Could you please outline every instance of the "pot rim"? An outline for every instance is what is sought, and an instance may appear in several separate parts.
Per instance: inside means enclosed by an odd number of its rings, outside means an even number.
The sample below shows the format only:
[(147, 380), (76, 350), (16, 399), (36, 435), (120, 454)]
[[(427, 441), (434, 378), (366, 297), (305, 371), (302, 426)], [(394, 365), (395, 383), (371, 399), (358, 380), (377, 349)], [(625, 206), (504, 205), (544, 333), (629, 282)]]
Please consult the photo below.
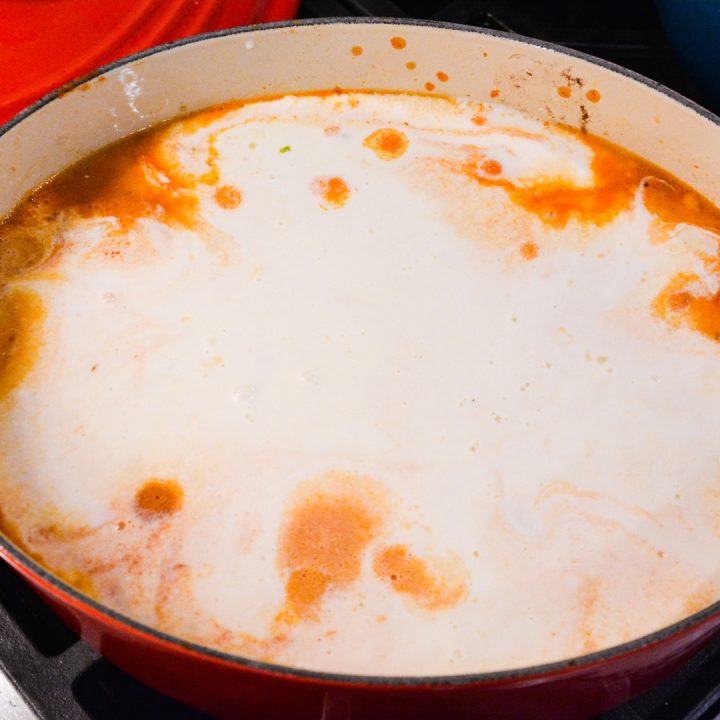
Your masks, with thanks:
[[(62, 602), (69, 604), (142, 637), (145, 641), (167, 645), (175, 650), (270, 675), (331, 684), (394, 688), (440, 688), (499, 683), (576, 672), (586, 667), (609, 662), (700, 627), (703, 623), (720, 614), (720, 599), (706, 608), (660, 629), (629, 641), (596, 652), (551, 662), (505, 670), (434, 676), (385, 676), (315, 671), (256, 660), (204, 646), (158, 630), (117, 612), (87, 596), (54, 575), (25, 553), (0, 532), (0, 556), (32, 581), (38, 583)], [(52, 91), (0, 126), (0, 138), (35, 112), (74, 89), (110, 71), (164, 51), (214, 38), (302, 26), (351, 24), (364, 25), (420, 26), (492, 36), (518, 43), (542, 48), (585, 61), (640, 83), (695, 112), (720, 128), (720, 117), (695, 102), (651, 79), (616, 64), (571, 48), (518, 34), (448, 22), (410, 18), (364, 17), (327, 17), (277, 22), (232, 28), (191, 36), (153, 47), (109, 63)]]

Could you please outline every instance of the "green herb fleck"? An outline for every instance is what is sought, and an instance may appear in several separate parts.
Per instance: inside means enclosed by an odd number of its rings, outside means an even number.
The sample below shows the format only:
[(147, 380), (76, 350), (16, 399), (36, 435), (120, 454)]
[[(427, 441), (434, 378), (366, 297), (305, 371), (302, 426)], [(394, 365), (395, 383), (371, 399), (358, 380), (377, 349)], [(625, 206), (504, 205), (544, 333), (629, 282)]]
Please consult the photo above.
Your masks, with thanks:
[(280, 154), (281, 153), (285, 153), (290, 151), (292, 146), (286, 145), (279, 149)]

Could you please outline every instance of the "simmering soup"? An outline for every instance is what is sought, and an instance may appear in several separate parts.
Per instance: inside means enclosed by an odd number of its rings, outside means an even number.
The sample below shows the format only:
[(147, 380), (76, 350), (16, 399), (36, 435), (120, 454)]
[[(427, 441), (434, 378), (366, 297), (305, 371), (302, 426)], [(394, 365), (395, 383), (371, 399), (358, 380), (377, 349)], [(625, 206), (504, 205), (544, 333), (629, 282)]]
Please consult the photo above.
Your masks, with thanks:
[(208, 109), (124, 140), (73, 166), (30, 194), (0, 226), (0, 513), (4, 534), (55, 574), (110, 608), (167, 633), (220, 650), (307, 669), (383, 675), (434, 675), (507, 669), (580, 655), (641, 636), (705, 607), (720, 598), (720, 223), (720, 212), (697, 193), (649, 163), (596, 138), (542, 122), (505, 106), (414, 95), (338, 91), (263, 99)]

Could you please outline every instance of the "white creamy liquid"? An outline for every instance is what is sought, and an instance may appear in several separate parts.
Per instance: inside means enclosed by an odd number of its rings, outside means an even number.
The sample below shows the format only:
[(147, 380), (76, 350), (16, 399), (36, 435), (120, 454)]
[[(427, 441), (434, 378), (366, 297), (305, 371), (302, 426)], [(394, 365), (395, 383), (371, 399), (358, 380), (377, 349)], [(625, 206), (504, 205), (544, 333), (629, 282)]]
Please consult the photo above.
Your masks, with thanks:
[[(96, 599), (144, 623), (212, 647), (308, 669), (380, 675), (431, 675), (500, 670), (585, 654), (656, 630), (716, 601), (720, 591), (720, 345), (683, 322), (669, 323), (652, 311), (655, 299), (678, 273), (700, 273), (704, 290), (717, 291), (717, 276), (700, 259), (717, 251), (717, 236), (684, 224), (665, 227), (666, 241), (652, 243), (653, 218), (638, 191), (629, 208), (602, 225), (573, 218), (555, 227), (512, 200), (503, 184), (483, 184), (456, 170), (469, 157), (497, 161), (501, 178), (518, 188), (552, 180), (593, 187), (592, 149), (578, 137), (499, 105), (485, 107), (477, 125), (478, 106), (416, 96), (345, 94), (284, 98), (237, 107), (199, 124), (178, 120), (159, 141), (185, 174), (207, 172), (210, 143), (219, 178), (191, 190), (199, 200), (197, 222), (184, 226), (146, 217), (124, 225), (112, 217), (69, 215), (49, 264), (10, 283), (38, 294), (46, 311), (38, 360), (9, 400), (2, 423), (2, 511), (17, 527), (23, 542), (57, 572), (89, 575)], [(285, 549), (299, 538), (320, 546), (321, 586), (288, 611), (289, 575), (306, 567)], [(175, 511), (150, 516), (138, 511), (137, 492), (151, 478), (181, 486), (184, 498)], [(384, 159), (364, 142), (376, 129), (401, 130), (408, 147), (398, 158)], [(230, 208), (217, 203), (218, 187), (239, 190)], [(304, 509), (312, 530), (292, 531)], [(347, 534), (333, 539), (337, 510)], [(337, 204), (323, 189), (341, 188)]]

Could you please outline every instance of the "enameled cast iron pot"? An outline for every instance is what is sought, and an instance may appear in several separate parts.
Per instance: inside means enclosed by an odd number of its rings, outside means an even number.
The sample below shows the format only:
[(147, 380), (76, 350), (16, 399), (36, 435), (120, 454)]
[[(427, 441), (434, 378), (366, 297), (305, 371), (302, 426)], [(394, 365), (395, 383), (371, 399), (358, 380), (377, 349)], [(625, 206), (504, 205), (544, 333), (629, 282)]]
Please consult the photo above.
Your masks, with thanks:
[(109, 62), (154, 45), (205, 32), (254, 23), (277, 21), (295, 17), (300, 0), (132, 0), (115, 0), (108, 2), (93, 0), (65, 0), (58, 2), (15, 0), (2, 3), (2, 23), (0, 27), (0, 123), (4, 122), (44, 94), (74, 78), (95, 69), (100, 62)]
[[(52, 94), (0, 129), (0, 215), (8, 211), (30, 188), (102, 145), (166, 119), (230, 99), (333, 87), (423, 91), (428, 81), (448, 95), (484, 100), (494, 98), (544, 119), (565, 123), (609, 139), (649, 159), (698, 189), (714, 202), (720, 204), (720, 119), (672, 92), (621, 68), (537, 41), (465, 27), (419, 22), (341, 20), (294, 23), (231, 31), (177, 42), (111, 65), (70, 92)], [(112, 662), (148, 684), (194, 706), (227, 718), (332, 720), (510, 718), (587, 718), (628, 700), (674, 670), (712, 636), (720, 625), (720, 602), (668, 628), (609, 650), (542, 666), (483, 674), (426, 678), (356, 677), (296, 670), (228, 655), (179, 640), (129, 620), (90, 600), (44, 570), (1, 536), (0, 554), (26, 578), (77, 633)], [(404, 38), (405, 49), (393, 48), (392, 37)], [(438, 81), (437, 72), (448, 74), (447, 82)], [(364, 49), (360, 56), (351, 51), (354, 45)]]

